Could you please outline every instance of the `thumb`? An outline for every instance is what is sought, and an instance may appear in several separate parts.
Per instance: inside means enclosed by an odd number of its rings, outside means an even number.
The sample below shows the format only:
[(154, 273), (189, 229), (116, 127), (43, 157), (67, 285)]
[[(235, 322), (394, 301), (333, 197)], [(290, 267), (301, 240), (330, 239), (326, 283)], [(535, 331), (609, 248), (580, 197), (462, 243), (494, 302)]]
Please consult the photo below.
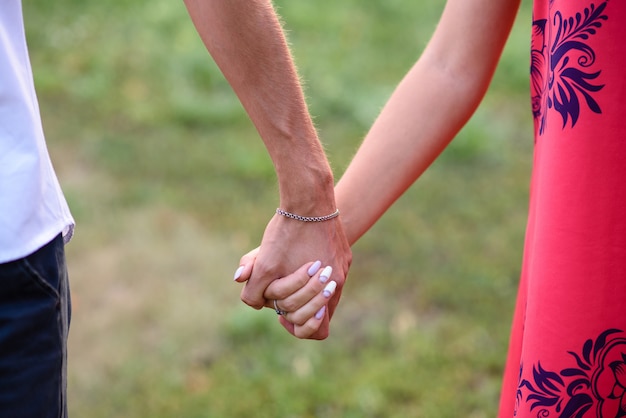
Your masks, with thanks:
[(233, 280), (240, 283), (246, 282), (251, 276), (254, 264), (256, 260), (260, 247), (257, 247), (241, 257), (240, 261), (239, 266), (235, 272)]

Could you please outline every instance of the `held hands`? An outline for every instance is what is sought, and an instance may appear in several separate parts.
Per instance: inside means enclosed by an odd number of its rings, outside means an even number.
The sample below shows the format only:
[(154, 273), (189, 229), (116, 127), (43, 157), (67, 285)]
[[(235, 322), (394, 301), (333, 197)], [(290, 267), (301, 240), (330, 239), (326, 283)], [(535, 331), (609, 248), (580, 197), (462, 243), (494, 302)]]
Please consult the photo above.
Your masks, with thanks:
[[(338, 283), (330, 278), (334, 270), (329, 265), (323, 268), (320, 261), (306, 263), (293, 273), (273, 281), (263, 293), (267, 301), (266, 306), (275, 310), (283, 327), (298, 338), (307, 339), (325, 339), (328, 335), (330, 317), (327, 313), (330, 300), (336, 293)], [(259, 251), (259, 247), (242, 257), (242, 264), (238, 270), (241, 274), (235, 280), (242, 282), (247, 280), (255, 259)]]
[[(237, 282), (247, 282), (241, 294), (242, 301), (257, 309), (268, 307), (288, 313), (280, 316), (280, 322), (286, 330), (298, 338), (325, 339), (329, 334), (329, 322), (338, 303), (345, 280), (352, 258), (352, 254), (341, 223), (337, 218), (317, 223), (306, 223), (275, 214), (267, 227), (260, 247), (243, 256), (235, 276)], [(320, 258), (320, 262), (307, 262), (312, 254)], [(332, 272), (333, 280), (329, 279)]]

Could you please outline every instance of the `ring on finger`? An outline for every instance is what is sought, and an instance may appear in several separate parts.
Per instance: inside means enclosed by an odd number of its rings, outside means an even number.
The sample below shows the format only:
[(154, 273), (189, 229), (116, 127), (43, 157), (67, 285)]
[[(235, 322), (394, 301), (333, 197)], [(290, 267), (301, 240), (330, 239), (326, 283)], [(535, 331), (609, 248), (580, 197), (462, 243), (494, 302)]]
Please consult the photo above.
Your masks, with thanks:
[(287, 312), (279, 308), (277, 304), (277, 300), (274, 300), (273, 303), (275, 311), (277, 315), (283, 315), (287, 314)]

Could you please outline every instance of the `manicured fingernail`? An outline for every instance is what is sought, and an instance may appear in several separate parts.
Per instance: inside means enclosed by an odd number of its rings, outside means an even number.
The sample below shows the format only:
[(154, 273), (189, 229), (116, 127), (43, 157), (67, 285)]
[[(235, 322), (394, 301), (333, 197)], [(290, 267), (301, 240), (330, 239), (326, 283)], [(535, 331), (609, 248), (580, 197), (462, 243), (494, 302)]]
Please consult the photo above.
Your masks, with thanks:
[(321, 306), (323, 307), (319, 309), (315, 315), (315, 318), (318, 320), (322, 319), (324, 316), (326, 310), (326, 306)]
[(312, 264), (308, 270), (308, 275), (311, 277), (316, 274), (319, 269), (321, 266), (321, 261), (317, 260), (313, 265)]
[(332, 273), (332, 267), (330, 266), (326, 266), (328, 267), (325, 267), (320, 276), (319, 279), (321, 283), (326, 283), (330, 277)]
[(326, 286), (323, 291), (323, 294), (325, 298), (329, 298), (335, 292), (337, 284), (335, 281), (330, 281)]
[(238, 267), (234, 275), (234, 279), (233, 280), (235, 281), (240, 278), (241, 275), (245, 267), (244, 265)]

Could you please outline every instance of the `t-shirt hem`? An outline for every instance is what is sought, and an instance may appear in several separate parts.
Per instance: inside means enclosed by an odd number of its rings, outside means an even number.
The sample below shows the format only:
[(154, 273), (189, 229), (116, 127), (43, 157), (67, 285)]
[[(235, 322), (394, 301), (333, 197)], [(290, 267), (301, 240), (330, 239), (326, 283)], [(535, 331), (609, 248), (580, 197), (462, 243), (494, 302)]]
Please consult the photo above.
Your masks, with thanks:
[(75, 224), (74, 219), (64, 219), (63, 221), (52, 226), (47, 230), (39, 234), (28, 242), (26, 245), (22, 245), (14, 250), (14, 252), (0, 252), (0, 264), (6, 263), (18, 260), (27, 256), (35, 252), (47, 244), (60, 234), (62, 234), (66, 245), (72, 238), (74, 234)]

